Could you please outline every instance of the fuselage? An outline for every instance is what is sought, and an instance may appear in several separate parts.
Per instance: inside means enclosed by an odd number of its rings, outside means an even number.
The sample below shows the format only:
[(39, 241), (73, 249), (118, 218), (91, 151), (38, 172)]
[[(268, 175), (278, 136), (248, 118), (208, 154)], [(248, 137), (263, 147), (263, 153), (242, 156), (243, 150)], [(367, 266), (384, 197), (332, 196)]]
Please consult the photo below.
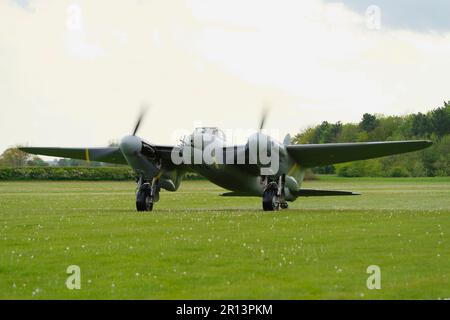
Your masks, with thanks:
[[(226, 147), (224, 139), (212, 128), (200, 128), (193, 133), (186, 141), (188, 145), (191, 158), (190, 170), (195, 172), (217, 185), (231, 191), (257, 196), (261, 196), (264, 191), (264, 187), (258, 165), (236, 163), (239, 152), (245, 152), (245, 147)], [(290, 194), (290, 190), (298, 190), (302, 183), (304, 176), (305, 170), (299, 167), (297, 163), (292, 163), (288, 157), (279, 160), (283, 165), (279, 167), (286, 175), (286, 180), (285, 189), (286, 199), (291, 201), (296, 198)], [(209, 162), (204, 159), (210, 158)], [(228, 154), (233, 152), (233, 155)], [(193, 161), (197, 159), (197, 162)]]

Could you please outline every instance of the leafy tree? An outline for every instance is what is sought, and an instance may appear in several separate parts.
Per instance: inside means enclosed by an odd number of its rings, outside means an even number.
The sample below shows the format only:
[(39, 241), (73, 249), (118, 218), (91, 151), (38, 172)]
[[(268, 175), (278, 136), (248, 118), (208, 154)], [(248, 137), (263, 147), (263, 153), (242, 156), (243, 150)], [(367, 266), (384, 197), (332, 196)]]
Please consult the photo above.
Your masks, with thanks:
[(292, 139), (292, 143), (295, 144), (307, 144), (312, 143), (313, 137), (315, 134), (315, 128), (311, 127), (309, 127), (302, 132), (295, 135)]
[(375, 129), (378, 125), (378, 121), (375, 115), (372, 115), (368, 113), (365, 113), (363, 116), (362, 120), (359, 124), (360, 128), (366, 132), (368, 133)]
[(419, 112), (419, 113), (412, 115), (412, 125), (411, 130), (412, 136), (419, 137), (428, 137), (433, 130), (433, 126), (431, 121), (428, 116)]
[(30, 155), (20, 150), (16, 147), (14, 147), (6, 149), (0, 157), (0, 165), (5, 166), (16, 167), (20, 166), (24, 166), (28, 163), (27, 162), (30, 157)]
[(433, 126), (434, 132), (440, 138), (447, 134), (450, 134), (450, 107), (447, 103), (446, 106), (441, 108), (438, 108), (431, 112), (431, 122)]
[(358, 141), (359, 128), (358, 125), (349, 123), (350, 124), (346, 124), (342, 125), (342, 127), (338, 142), (353, 142)]

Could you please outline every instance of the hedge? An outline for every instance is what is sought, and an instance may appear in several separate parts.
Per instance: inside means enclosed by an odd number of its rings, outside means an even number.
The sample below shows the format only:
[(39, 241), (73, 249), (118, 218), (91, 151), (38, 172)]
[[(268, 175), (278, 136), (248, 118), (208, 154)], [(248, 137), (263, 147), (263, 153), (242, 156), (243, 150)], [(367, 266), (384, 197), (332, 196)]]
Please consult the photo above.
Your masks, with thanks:
[[(69, 180), (102, 181), (135, 181), (135, 173), (131, 168), (127, 167), (4, 167), (0, 167), (0, 181), (11, 180)], [(193, 173), (188, 173), (185, 177), (186, 180), (197, 180), (203, 178)]]
[(7, 167), (5, 168), (0, 168), (0, 180), (134, 180), (134, 173), (132, 169), (125, 167), (12, 167), (14, 168)]

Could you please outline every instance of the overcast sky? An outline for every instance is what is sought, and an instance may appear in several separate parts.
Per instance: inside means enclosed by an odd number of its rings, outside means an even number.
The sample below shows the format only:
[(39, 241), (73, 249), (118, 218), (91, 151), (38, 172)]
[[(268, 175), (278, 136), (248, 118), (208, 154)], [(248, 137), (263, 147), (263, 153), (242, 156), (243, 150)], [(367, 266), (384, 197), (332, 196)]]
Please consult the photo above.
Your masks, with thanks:
[(322, 121), (358, 121), (364, 112), (402, 115), (407, 113), (431, 110), (450, 98), (448, 80), (450, 72), (450, 2), (409, 0), (386, 1), (276, 0), (98, 0), (94, 1), (0, 0), (0, 151), (12, 145), (25, 144), (36, 146), (104, 146), (110, 141), (131, 133), (142, 101), (150, 102), (152, 107), (138, 134), (154, 143), (173, 143), (180, 129), (192, 130), (198, 124), (228, 128), (254, 129), (258, 124), (262, 105), (269, 103), (273, 106), (267, 122), (268, 127), (291, 133)]

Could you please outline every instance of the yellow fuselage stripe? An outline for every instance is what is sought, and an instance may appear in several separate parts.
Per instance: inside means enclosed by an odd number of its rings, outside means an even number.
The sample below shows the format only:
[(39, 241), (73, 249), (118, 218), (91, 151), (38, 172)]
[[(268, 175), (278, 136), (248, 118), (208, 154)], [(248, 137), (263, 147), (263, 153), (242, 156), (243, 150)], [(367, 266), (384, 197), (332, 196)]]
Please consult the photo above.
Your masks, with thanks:
[(293, 172), (297, 169), (298, 165), (299, 164), (295, 163), (294, 164), (291, 168), (288, 173), (288, 176), (291, 176)]
[(90, 161), (88, 148), (87, 147), (85, 151), (85, 155), (86, 161), (90, 162), (88, 161)]

